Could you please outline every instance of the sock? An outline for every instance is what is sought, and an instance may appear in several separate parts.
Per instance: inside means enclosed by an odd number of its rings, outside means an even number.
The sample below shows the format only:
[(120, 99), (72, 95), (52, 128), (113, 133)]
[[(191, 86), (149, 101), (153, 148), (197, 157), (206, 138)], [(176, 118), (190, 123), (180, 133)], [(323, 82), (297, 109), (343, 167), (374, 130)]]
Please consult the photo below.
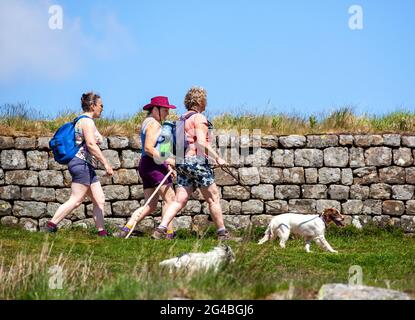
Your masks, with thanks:
[(121, 229), (124, 231), (130, 231), (132, 227), (133, 226), (131, 226), (127, 224), (128, 225), (126, 225)]
[(102, 231), (98, 231), (98, 235), (101, 236), (107, 236), (108, 234), (106, 230), (100, 230)]
[(226, 231), (226, 228), (224, 227), (217, 229), (217, 233), (222, 233)]
[(167, 234), (174, 234), (174, 230), (172, 229), (168, 229), (167, 232)]
[(158, 228), (161, 229), (167, 230), (167, 227), (162, 225), (159, 225)]
[(47, 229), (52, 232), (56, 232), (57, 230), (57, 225), (54, 223), (50, 221), (48, 221), (47, 224)]

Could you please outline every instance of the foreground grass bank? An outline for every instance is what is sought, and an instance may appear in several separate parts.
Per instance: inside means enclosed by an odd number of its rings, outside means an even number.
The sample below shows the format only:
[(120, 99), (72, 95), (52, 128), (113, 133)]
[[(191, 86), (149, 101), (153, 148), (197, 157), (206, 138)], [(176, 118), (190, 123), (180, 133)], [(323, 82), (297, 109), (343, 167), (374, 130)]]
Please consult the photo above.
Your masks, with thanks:
[[(357, 265), (363, 269), (363, 284), (405, 291), (415, 297), (415, 238), (406, 236), (400, 232), (380, 230), (372, 227), (359, 231), (350, 226), (344, 229), (329, 229), (327, 237), (334, 248), (339, 249), (339, 254), (329, 254), (312, 245), (313, 254), (305, 254), (302, 240), (296, 239), (290, 240), (285, 250), (280, 249), (275, 243), (267, 243), (259, 247), (256, 242), (262, 230), (245, 236), (246, 242), (230, 244), (236, 256), (236, 263), (223, 267), (218, 274), (209, 273), (195, 276), (190, 279), (183, 276), (174, 276), (162, 272), (158, 265), (161, 260), (189, 251), (208, 251), (218, 243), (212, 236), (201, 239), (184, 234), (176, 241), (155, 241), (146, 236), (132, 238), (128, 240), (112, 238), (100, 239), (90, 232), (78, 230), (61, 231), (56, 236), (40, 233), (31, 233), (18, 229), (13, 229), (0, 226), (0, 299), (168, 299), (176, 297), (195, 299), (265, 299), (274, 293), (290, 290), (293, 299), (315, 299), (321, 285), (335, 282), (348, 283), (350, 266)], [(51, 289), (49, 283), (58, 283), (53, 280), (54, 271), (53, 266), (61, 266), (64, 276), (61, 289)]]

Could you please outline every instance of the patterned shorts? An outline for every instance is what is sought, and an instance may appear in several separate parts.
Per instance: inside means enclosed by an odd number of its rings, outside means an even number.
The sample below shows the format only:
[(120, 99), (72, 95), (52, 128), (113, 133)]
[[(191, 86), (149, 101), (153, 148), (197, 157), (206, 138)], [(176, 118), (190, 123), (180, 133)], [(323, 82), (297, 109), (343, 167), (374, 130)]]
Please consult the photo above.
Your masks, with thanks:
[(184, 163), (176, 165), (177, 171), (177, 186), (186, 187), (196, 187), (194, 188), (203, 187), (207, 187), (214, 183), (214, 174), (212, 169), (205, 159), (200, 157), (193, 156), (191, 157), (186, 157)]

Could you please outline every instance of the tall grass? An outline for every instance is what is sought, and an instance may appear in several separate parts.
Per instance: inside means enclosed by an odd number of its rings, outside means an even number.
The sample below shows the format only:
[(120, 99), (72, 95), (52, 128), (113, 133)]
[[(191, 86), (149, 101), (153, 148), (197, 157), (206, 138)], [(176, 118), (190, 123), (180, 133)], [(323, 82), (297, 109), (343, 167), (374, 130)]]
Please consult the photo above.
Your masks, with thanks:
[[(211, 119), (216, 129), (237, 130), (247, 129), (251, 131), (259, 128), (263, 134), (274, 134), (278, 135), (295, 134), (359, 133), (384, 133), (389, 132), (406, 133), (415, 131), (415, 113), (406, 110), (402, 110), (379, 116), (363, 114), (359, 115), (355, 114), (352, 107), (347, 106), (323, 115), (313, 115), (308, 116), (284, 113), (272, 113), (257, 114), (241, 111), (233, 113), (226, 112)], [(74, 119), (78, 115), (73, 111), (68, 110), (60, 112), (54, 119), (43, 116), (40, 112), (21, 104), (6, 104), (0, 107), (0, 129), (3, 135), (17, 136), (22, 135), (51, 135), (63, 124)], [(129, 136), (137, 134), (143, 120), (147, 116), (146, 112), (138, 112), (132, 115), (119, 118), (111, 115), (96, 120), (96, 124), (100, 132), (104, 135), (125, 135)], [(169, 116), (169, 120), (177, 119), (178, 115), (174, 113)]]

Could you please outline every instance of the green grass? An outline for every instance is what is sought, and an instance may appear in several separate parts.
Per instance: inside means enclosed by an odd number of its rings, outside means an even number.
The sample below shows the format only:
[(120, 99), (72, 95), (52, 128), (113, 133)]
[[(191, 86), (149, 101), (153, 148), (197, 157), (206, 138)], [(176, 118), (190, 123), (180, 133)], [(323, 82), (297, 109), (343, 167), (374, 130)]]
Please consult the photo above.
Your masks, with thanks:
[[(329, 228), (327, 237), (334, 248), (339, 249), (339, 254), (329, 254), (312, 245), (313, 254), (305, 253), (302, 239), (291, 239), (284, 251), (274, 242), (258, 246), (255, 241), (261, 236), (263, 229), (258, 229), (245, 237), (246, 242), (230, 244), (236, 256), (236, 263), (225, 266), (217, 273), (198, 274), (191, 278), (180, 275), (171, 275), (161, 271), (158, 264), (161, 260), (172, 257), (184, 252), (209, 250), (218, 243), (210, 234), (202, 240), (185, 232), (181, 233), (179, 239), (174, 241), (155, 241), (146, 236), (132, 238), (128, 240), (112, 238), (102, 239), (87, 231), (77, 230), (61, 231), (57, 234), (31, 233), (19, 229), (0, 227), (0, 299), (167, 299), (177, 296), (195, 299), (264, 299), (272, 293), (286, 291), (291, 284), (294, 289), (294, 299), (315, 299), (321, 285), (334, 282), (347, 283), (351, 265), (362, 266), (364, 284), (387, 288), (386, 280), (393, 289), (415, 294), (415, 239), (407, 236), (397, 230), (381, 230), (370, 226), (360, 232), (352, 227), (341, 229)], [(49, 267), (59, 264), (66, 273), (62, 290), (49, 290)]]

